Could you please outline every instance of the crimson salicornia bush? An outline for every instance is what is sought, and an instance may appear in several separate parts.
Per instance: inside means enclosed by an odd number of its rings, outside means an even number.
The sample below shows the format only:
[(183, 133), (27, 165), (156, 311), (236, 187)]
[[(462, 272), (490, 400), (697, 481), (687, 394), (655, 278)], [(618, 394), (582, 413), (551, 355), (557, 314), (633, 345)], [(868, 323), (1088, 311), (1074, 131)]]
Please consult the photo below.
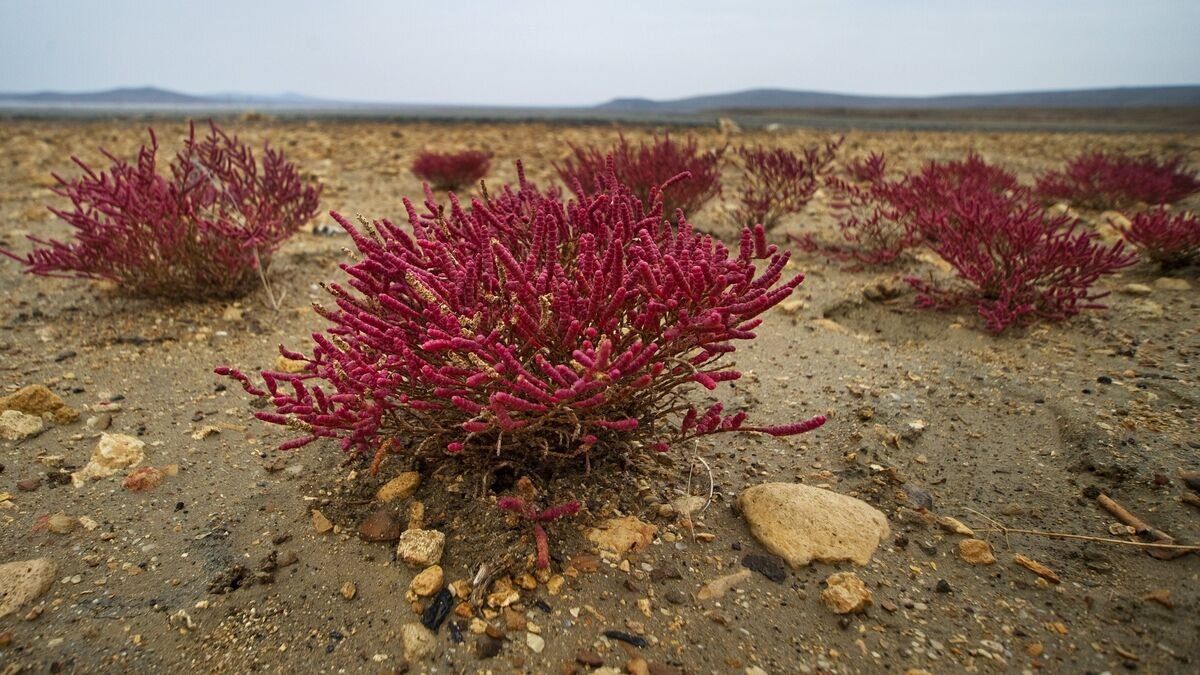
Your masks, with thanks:
[[(570, 145), (573, 155), (554, 167), (563, 183), (579, 197), (608, 191), (608, 175), (614, 169), (618, 180), (648, 206), (652, 191), (657, 191), (663, 203), (663, 210), (668, 219), (675, 220), (677, 210), (694, 214), (721, 191), (720, 162), (724, 151), (701, 151), (696, 138), (689, 136), (684, 144), (673, 141), (669, 133), (660, 139), (656, 136), (651, 142), (634, 145), (622, 135), (613, 147), (606, 149)], [(688, 174), (687, 180), (673, 180), (682, 174)]]
[(831, 195), (831, 202), (843, 243), (829, 246), (819, 246), (810, 236), (800, 241), (805, 248), (818, 251), (835, 258), (867, 265), (886, 265), (897, 261), (904, 252), (925, 243), (926, 232), (921, 224), (939, 214), (945, 203), (959, 194), (985, 195), (1004, 200), (1016, 198), (1023, 190), (1015, 177), (1003, 169), (989, 164), (974, 153), (959, 161), (929, 163), (920, 171), (889, 179), (886, 158), (882, 153), (873, 153), (864, 159), (848, 162), (842, 175), (827, 176), (825, 183)]
[(418, 155), (411, 168), (412, 173), (421, 180), (428, 183), (438, 190), (456, 190), (475, 183), (487, 175), (490, 165), (490, 154), (480, 151), (466, 151), (455, 153), (441, 153), (426, 151)]
[(99, 173), (77, 158), (73, 158), (84, 174), (72, 180), (57, 177), (56, 193), (72, 201), (69, 209), (51, 208), (52, 212), (72, 226), (75, 236), (68, 242), (28, 237), (40, 246), (24, 256), (0, 250), (25, 265), (26, 271), (36, 275), (110, 280), (129, 295), (180, 298), (222, 298), (239, 296), (253, 287), (279, 245), (317, 212), (320, 186), (303, 182), (296, 168), (281, 153), (265, 145), (261, 166), (250, 148), (210, 123), (209, 135), (197, 140), (194, 123), (165, 176), (157, 167), (158, 141), (150, 129), (150, 146), (143, 146), (132, 164), (103, 150), (113, 166)]
[(843, 243), (821, 246), (808, 234), (799, 240), (804, 249), (818, 251), (836, 259), (868, 265), (885, 265), (895, 262), (904, 252), (920, 243), (920, 236), (904, 213), (891, 202), (898, 183), (887, 178), (887, 162), (883, 153), (872, 153), (866, 158), (848, 162), (842, 175), (825, 176), (825, 185), (831, 197), (831, 204)]
[[(265, 397), (275, 409), (255, 413), (263, 421), (292, 427), (302, 435), (283, 445), (295, 448), (321, 438), (338, 438), (344, 451), (373, 452), (385, 442), (410, 453), (445, 452), (492, 463), (507, 458), (558, 459), (600, 452), (666, 451), (671, 444), (717, 432), (754, 431), (780, 436), (802, 433), (822, 425), (823, 416), (784, 426), (749, 427), (745, 412), (725, 414), (721, 402), (699, 411), (685, 396), (693, 383), (710, 390), (741, 375), (725, 362), (738, 340), (752, 340), (761, 314), (793, 292), (802, 277), (783, 278), (787, 255), (766, 244), (763, 228), (744, 229), (737, 252), (695, 232), (684, 217), (674, 226), (664, 219), (659, 192), (652, 190), (645, 204), (611, 175), (601, 191), (566, 204), (527, 185), (519, 164), (520, 185), (482, 195), (466, 208), (451, 194), (448, 209), (427, 192), (424, 214), (407, 201), (408, 228), (384, 220), (356, 225), (334, 213), (359, 250), (359, 262), (343, 265), (349, 281), (328, 285), (335, 306), (317, 310), (332, 325), (314, 336), (311, 357), (281, 348), (282, 355), (305, 362), (301, 374), (262, 372), (262, 388), (240, 372), (222, 367), (217, 372), (238, 379), (251, 395)], [(760, 271), (754, 263), (769, 257)]]
[(907, 187), (895, 198), (912, 218), (923, 243), (949, 263), (957, 274), (957, 279), (946, 284), (915, 277), (907, 279), (917, 292), (917, 306), (945, 309), (964, 303), (974, 304), (989, 330), (998, 334), (1011, 325), (1024, 325), (1036, 319), (1063, 320), (1084, 309), (1102, 307), (1094, 302), (1105, 295), (1090, 288), (1100, 277), (1131, 265), (1136, 258), (1125, 251), (1122, 243), (1105, 247), (1092, 232), (1079, 230), (1079, 221), (1067, 215), (1052, 216), (1017, 185), (1015, 178), (998, 168), (985, 165), (978, 159), (968, 163), (932, 164), (905, 181)]
[(820, 187), (822, 178), (827, 174), (841, 144), (840, 140), (827, 142), (823, 147), (805, 148), (800, 155), (781, 148), (769, 149), (759, 146), (752, 147), (744, 146), (738, 148), (737, 153), (741, 161), (744, 176), (740, 191), (740, 204), (735, 216), (740, 225), (749, 226), (761, 224), (768, 229), (775, 227), (784, 216), (801, 212)]
[(1119, 227), (1125, 239), (1136, 247), (1150, 260), (1159, 264), (1165, 269), (1172, 269), (1200, 262), (1200, 219), (1196, 215), (1184, 212), (1173, 214), (1165, 208), (1135, 214), (1128, 225)]
[(1064, 169), (1048, 171), (1038, 177), (1035, 190), (1043, 200), (1065, 200), (1080, 206), (1097, 209), (1111, 209), (1124, 208), (1139, 204), (1157, 205), (1174, 203), (1200, 191), (1200, 181), (1181, 156), (1160, 161), (1150, 156), (1132, 156), (1112, 153), (1094, 152), (1071, 159)]

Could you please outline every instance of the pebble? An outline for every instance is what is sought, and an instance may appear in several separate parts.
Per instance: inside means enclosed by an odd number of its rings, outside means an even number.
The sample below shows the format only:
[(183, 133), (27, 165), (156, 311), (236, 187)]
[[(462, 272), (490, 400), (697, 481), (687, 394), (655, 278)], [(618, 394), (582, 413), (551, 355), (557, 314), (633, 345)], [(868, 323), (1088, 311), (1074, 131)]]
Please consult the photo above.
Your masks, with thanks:
[(738, 572), (717, 578), (705, 584), (697, 594), (697, 599), (703, 602), (723, 597), (725, 593), (736, 586), (745, 582), (752, 577), (752, 571), (745, 569)]
[(370, 514), (360, 525), (358, 533), (363, 540), (371, 542), (394, 541), (400, 538), (402, 530), (402, 524), (389, 507), (381, 507)]
[(347, 601), (351, 600), (356, 596), (357, 590), (356, 586), (353, 582), (347, 581), (341, 586), (340, 590), (341, 594)]
[(44, 428), (44, 423), (41, 417), (27, 414), (14, 410), (5, 410), (0, 415), (0, 438), (11, 441), (20, 441), (40, 434)]
[(993, 553), (992, 548), (987, 542), (976, 539), (964, 539), (959, 542), (959, 554), (962, 559), (972, 565), (990, 565), (995, 563), (996, 559)]
[(400, 628), (400, 635), (403, 646), (404, 657), (408, 663), (413, 664), (418, 663), (433, 652), (436, 646), (436, 638), (430, 630), (418, 623), (407, 623)]
[(102, 433), (90, 456), (89, 461), (82, 469), (71, 474), (72, 484), (77, 488), (82, 487), (90, 481), (98, 480), (112, 475), (126, 468), (138, 466), (144, 459), (145, 443), (137, 438), (122, 434)]
[(419, 597), (429, 597), (441, 590), (443, 586), (445, 577), (443, 568), (439, 565), (434, 565), (422, 571), (413, 578), (410, 585), (411, 590)]
[(494, 657), (499, 654), (504, 643), (503, 639), (497, 639), (486, 635), (478, 638), (476, 642), (476, 654), (479, 659), (489, 659)]
[(544, 650), (546, 643), (544, 638), (534, 633), (526, 633), (526, 643), (530, 650), (539, 654)]
[(397, 556), (407, 564), (419, 567), (428, 567), (439, 563), (443, 553), (445, 541), (445, 534), (436, 530), (410, 529), (401, 534), (397, 548)]
[(581, 649), (576, 652), (575, 660), (580, 664), (593, 668), (597, 668), (604, 665), (604, 659), (598, 654), (592, 651), (584, 649)]
[(128, 475), (122, 482), (122, 488), (134, 492), (142, 492), (152, 490), (160, 486), (165, 481), (165, 474), (161, 469), (147, 466), (139, 468)]
[(80, 413), (66, 405), (63, 399), (43, 385), (37, 384), (26, 386), (13, 393), (0, 398), (0, 411), (6, 411), (11, 410), (38, 417), (49, 413), (57, 424), (65, 424), (73, 422), (79, 418)]
[(35, 600), (47, 591), (57, 578), (57, 565), (47, 557), (29, 560), (12, 562), (0, 565), (0, 620), (12, 614), (26, 604)]
[(787, 571), (783, 559), (777, 556), (766, 554), (748, 554), (742, 558), (742, 566), (755, 571), (776, 583), (782, 583), (787, 577)]
[(640, 551), (650, 544), (657, 532), (657, 527), (652, 524), (642, 521), (634, 516), (626, 516), (621, 518), (612, 518), (605, 521), (595, 528), (590, 528), (586, 533), (586, 538), (595, 544), (600, 550), (619, 555)]
[(421, 476), (419, 472), (411, 471), (399, 474), (380, 487), (376, 494), (376, 498), (385, 504), (393, 501), (406, 499), (412, 496), (420, 486)]
[(34, 477), (17, 481), (16, 485), (18, 489), (23, 492), (32, 492), (37, 490), (41, 485), (41, 477)]
[(314, 530), (319, 534), (323, 534), (329, 532), (333, 529), (333, 523), (317, 509), (313, 509), (312, 514), (312, 521)]
[(860, 613), (872, 602), (872, 595), (861, 579), (851, 572), (840, 572), (829, 576), (826, 580), (827, 587), (821, 594), (822, 600), (826, 607), (838, 614)]
[(684, 605), (689, 603), (689, 599), (687, 595), (678, 589), (671, 589), (665, 593), (665, 597), (669, 603), (677, 605)]
[(1191, 290), (1191, 285), (1187, 280), (1179, 278), (1161, 277), (1154, 281), (1154, 287), (1161, 290), (1174, 291), (1186, 291)]

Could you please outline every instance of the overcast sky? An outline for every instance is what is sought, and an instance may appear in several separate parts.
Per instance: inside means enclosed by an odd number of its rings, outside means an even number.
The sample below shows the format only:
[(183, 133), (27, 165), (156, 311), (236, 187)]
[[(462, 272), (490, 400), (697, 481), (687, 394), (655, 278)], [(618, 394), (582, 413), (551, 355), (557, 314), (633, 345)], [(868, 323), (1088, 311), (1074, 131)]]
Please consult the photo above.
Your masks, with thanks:
[(58, 0), (32, 1), (0, 0), (0, 91), (90, 91), (122, 86), (153, 85), (195, 94), (223, 92), (267, 93), (296, 92), (325, 98), (390, 102), (508, 104), (589, 104), (627, 95), (660, 99), (761, 87), (822, 90), (844, 93), (918, 95), (1200, 82), (1200, 0), (855, 0), (819, 2), (800, 0), (588, 0), (425, 0), (421, 2), (286, 0)]

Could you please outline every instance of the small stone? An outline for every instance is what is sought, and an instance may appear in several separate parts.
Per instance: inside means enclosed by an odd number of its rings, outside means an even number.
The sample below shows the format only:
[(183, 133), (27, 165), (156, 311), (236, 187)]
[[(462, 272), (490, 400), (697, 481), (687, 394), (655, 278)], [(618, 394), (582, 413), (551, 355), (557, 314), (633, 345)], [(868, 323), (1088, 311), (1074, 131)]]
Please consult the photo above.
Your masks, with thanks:
[(422, 571), (413, 578), (410, 585), (411, 590), (419, 597), (429, 597), (440, 591), (444, 584), (444, 569), (439, 565), (434, 565)]
[(383, 503), (389, 503), (393, 501), (406, 499), (412, 496), (420, 486), (421, 476), (419, 472), (409, 471), (400, 474), (390, 480), (377, 491), (376, 498)]
[(60, 512), (49, 516), (46, 522), (46, 526), (49, 531), (56, 534), (68, 534), (74, 531), (79, 523), (78, 519), (67, 515), (64, 513)]
[(959, 554), (962, 559), (972, 565), (990, 565), (995, 563), (996, 559), (993, 553), (992, 548), (986, 541), (970, 538), (959, 541)]
[(645, 659), (635, 656), (629, 659), (626, 663), (626, 671), (631, 675), (650, 675), (649, 663)]
[(863, 501), (830, 491), (799, 484), (783, 483), (767, 483), (744, 490), (738, 497), (737, 503), (742, 516), (747, 522), (753, 535), (768, 551), (781, 557), (794, 569), (808, 564), (814, 559), (823, 562), (851, 561), (861, 565), (867, 564), (880, 543), (890, 535), (886, 516)]
[(717, 578), (705, 584), (697, 594), (697, 599), (703, 602), (723, 597), (726, 592), (740, 584), (744, 583), (752, 577), (752, 572), (746, 568), (738, 572)]
[(34, 477), (17, 481), (16, 485), (18, 489), (23, 492), (32, 492), (37, 490), (41, 484), (41, 477)]
[(63, 399), (43, 385), (37, 384), (24, 387), (10, 395), (0, 397), (0, 411), (12, 410), (39, 417), (49, 412), (57, 424), (66, 424), (74, 421), (79, 418), (80, 413), (66, 405)]
[(44, 423), (41, 417), (24, 413), (14, 410), (5, 410), (0, 415), (0, 438), (11, 441), (20, 441), (40, 434), (44, 428)]
[(415, 623), (408, 623), (401, 627), (400, 634), (403, 645), (404, 657), (409, 664), (417, 664), (432, 653), (436, 646), (435, 635), (421, 624)]
[(1045, 565), (1039, 562), (1021, 554), (1016, 554), (1013, 562), (1033, 572), (1042, 578), (1054, 583), (1060, 583), (1061, 579), (1054, 571)]
[(935, 588), (936, 592), (941, 593), (950, 593), (952, 589), (949, 583), (944, 579), (939, 579), (936, 584)]
[(668, 602), (677, 605), (683, 605), (688, 604), (689, 600), (688, 595), (677, 589), (671, 589), (666, 592), (665, 596)]
[(1168, 291), (1187, 291), (1192, 289), (1191, 285), (1187, 280), (1179, 278), (1161, 277), (1154, 281), (1155, 288)]
[(341, 586), (340, 590), (341, 594), (347, 601), (351, 600), (356, 596), (357, 590), (356, 586), (353, 582), (347, 581)]
[(1139, 283), (1129, 283), (1120, 289), (1120, 292), (1128, 295), (1139, 296), (1146, 296), (1151, 294), (1153, 290), (1150, 286)]
[(649, 545), (657, 531), (657, 527), (649, 523), (644, 522), (633, 516), (628, 516), (621, 518), (612, 518), (602, 523), (599, 527), (589, 529), (586, 534), (587, 539), (596, 544), (599, 549), (619, 555), (627, 553), (640, 551)]
[(579, 649), (576, 653), (575, 659), (577, 663), (593, 668), (597, 668), (604, 665), (604, 659), (598, 654), (592, 651), (584, 649)]
[(539, 654), (544, 650), (546, 643), (544, 638), (534, 633), (526, 633), (526, 643), (530, 650)]
[(363, 540), (371, 542), (394, 541), (400, 538), (402, 530), (402, 524), (389, 507), (381, 507), (370, 514), (360, 525), (358, 533)]
[(565, 583), (565, 578), (561, 575), (554, 575), (549, 580), (546, 585), (548, 592), (552, 595), (558, 595), (561, 591)]
[(481, 636), (476, 643), (476, 654), (478, 658), (482, 660), (492, 658), (499, 654), (504, 643), (503, 639), (496, 639), (489, 636)]
[(951, 533), (971, 537), (975, 536), (973, 530), (961, 522), (954, 518), (945, 516), (941, 516), (936, 519), (937, 524), (944, 530)]
[(314, 530), (320, 534), (329, 533), (333, 528), (333, 523), (317, 509), (312, 509), (312, 521)]
[(419, 567), (428, 567), (439, 563), (443, 553), (445, 541), (445, 534), (436, 530), (409, 529), (402, 533), (397, 548), (397, 556), (407, 564)]
[(72, 484), (77, 488), (82, 487), (90, 481), (97, 480), (110, 476), (121, 470), (139, 465), (144, 459), (145, 443), (137, 438), (122, 434), (102, 433), (97, 444), (93, 449), (88, 463), (81, 470), (71, 474)]
[(12, 562), (0, 565), (0, 620), (15, 612), (23, 606), (35, 600), (48, 590), (57, 577), (57, 565), (48, 557), (29, 560)]
[(292, 374), (304, 372), (308, 364), (307, 361), (292, 359), (280, 355), (276, 357), (275, 366), (275, 370), (279, 372)]
[(142, 467), (137, 469), (127, 476), (122, 482), (122, 488), (134, 492), (142, 492), (152, 490), (160, 486), (165, 481), (165, 475), (163, 471), (155, 467)]
[(773, 555), (765, 554), (747, 554), (742, 560), (743, 567), (756, 571), (775, 583), (781, 583), (787, 578), (787, 571), (783, 559)]
[(823, 603), (832, 611), (839, 614), (859, 613), (872, 603), (872, 598), (871, 594), (862, 581), (853, 572), (841, 572), (832, 575), (826, 579), (827, 588), (821, 594)]

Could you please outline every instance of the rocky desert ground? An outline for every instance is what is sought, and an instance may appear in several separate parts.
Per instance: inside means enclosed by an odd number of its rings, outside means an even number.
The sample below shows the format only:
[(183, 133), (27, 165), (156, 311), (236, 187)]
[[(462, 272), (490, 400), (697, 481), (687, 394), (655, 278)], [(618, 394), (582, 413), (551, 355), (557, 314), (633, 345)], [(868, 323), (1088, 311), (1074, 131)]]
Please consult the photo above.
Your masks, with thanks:
[[(25, 276), (11, 261), (0, 260), (0, 396), (42, 423), (0, 442), (0, 565), (0, 674), (23, 672), (850, 673), (1190, 673), (1200, 668), (1200, 555), (1128, 545), (1143, 541), (1111, 504), (1185, 545), (1200, 540), (1200, 509), (1180, 473), (1200, 470), (1200, 299), (1195, 269), (1165, 276), (1145, 262), (1101, 282), (1109, 309), (992, 336), (968, 307), (950, 314), (916, 310), (902, 276), (942, 272), (933, 258), (915, 256), (894, 269), (858, 270), (798, 251), (789, 268), (807, 277), (793, 298), (770, 312), (756, 340), (739, 347), (737, 363), (748, 375), (721, 395), (761, 419), (786, 422), (826, 413), (826, 426), (794, 440), (732, 435), (674, 451), (661, 463), (630, 466), (602, 463), (549, 476), (518, 466), (489, 478), (393, 456), (372, 477), (366, 460), (347, 460), (331, 443), (278, 452), (286, 433), (256, 421), (247, 395), (212, 368), (275, 369), (280, 343), (304, 350), (323, 323), (310, 306), (325, 297), (318, 283), (339, 277), (349, 240), (324, 216), (282, 248), (270, 270), (278, 311), (261, 291), (235, 303), (172, 303), (124, 298), (99, 283)], [(535, 182), (548, 185), (569, 144), (609, 144), (622, 129), (612, 126), (451, 124), (241, 119), (223, 125), (249, 141), (269, 140), (325, 185), (322, 210), (403, 219), (402, 197), (421, 194), (407, 167), (419, 150), (485, 149), (495, 154), (489, 183), (512, 181), (520, 158)], [(128, 157), (146, 137), (139, 120), (0, 121), (0, 245), (26, 251), (25, 233), (62, 237), (69, 231), (45, 209), (57, 203), (51, 173), (74, 175), (70, 154), (99, 164), (99, 145)], [(1024, 176), (1090, 149), (1181, 154), (1200, 167), (1200, 134), (846, 131), (845, 156), (883, 150), (904, 169), (975, 152)], [(552, 569), (539, 575), (528, 565), (533, 546), (524, 524), (508, 522), (494, 501), (526, 471), (555, 499), (580, 499), (581, 513), (550, 524)], [(828, 139), (830, 131), (723, 132), (715, 127), (690, 130), (705, 148), (748, 142), (798, 148)], [(394, 541), (406, 527), (445, 536), (438, 567), (408, 564)], [(828, 200), (820, 196), (776, 232), (835, 236)], [(729, 166), (725, 194), (690, 219), (726, 239), (738, 174)], [(787, 509), (815, 507), (823, 517), (814, 531), (796, 533)], [(166, 149), (174, 149), (186, 126), (178, 120), (154, 122)], [(1114, 237), (1103, 214), (1080, 211), (1088, 226)], [(814, 546), (817, 556), (861, 560), (802, 564)], [(792, 563), (772, 554), (761, 541), (772, 538)], [(630, 127), (634, 140), (657, 130)]]

